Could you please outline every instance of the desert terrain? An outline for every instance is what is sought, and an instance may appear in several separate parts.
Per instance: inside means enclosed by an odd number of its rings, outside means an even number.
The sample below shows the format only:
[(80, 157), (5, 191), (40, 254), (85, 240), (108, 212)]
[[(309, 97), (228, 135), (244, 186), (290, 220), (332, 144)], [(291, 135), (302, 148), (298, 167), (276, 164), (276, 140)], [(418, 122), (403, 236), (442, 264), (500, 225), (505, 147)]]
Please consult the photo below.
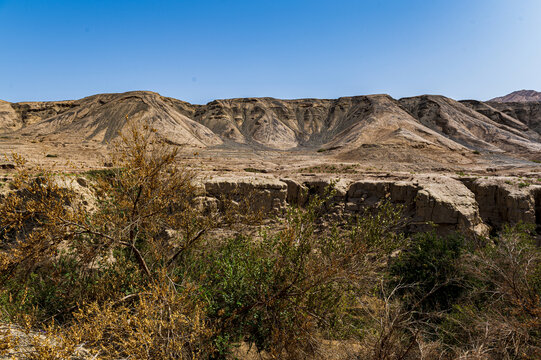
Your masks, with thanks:
[(541, 224), (541, 102), (536, 91), (520, 91), (488, 101), (469, 100), (457, 101), (440, 95), (427, 95), (398, 99), (385, 95), (354, 96), (335, 99), (307, 99), (285, 100), (270, 98), (248, 98), (216, 100), (204, 105), (195, 105), (145, 90), (118, 94), (100, 94), (77, 100), (42, 102), (0, 103), (0, 152), (6, 160), (1, 175), (7, 180), (13, 170), (8, 160), (13, 152), (29, 160), (26, 166), (76, 174), (92, 169), (107, 169), (110, 148), (126, 125), (127, 118), (151, 126), (159, 136), (180, 150), (180, 160), (195, 169), (209, 196), (216, 198), (221, 194), (255, 189), (260, 195), (263, 208), (270, 209), (295, 201), (301, 188), (321, 189), (332, 180), (340, 183), (340, 212), (356, 211), (377, 200), (390, 196), (393, 201), (407, 204), (415, 223), (433, 222), (443, 230), (470, 230), (480, 235), (498, 229), (503, 223), (530, 222)]
[[(105, 358), (163, 358), (322, 359), (397, 358), (500, 359), (528, 353), (531, 359), (540, 354), (538, 277), (541, 236), (541, 101), (537, 92), (521, 91), (488, 101), (470, 100), (457, 101), (437, 94), (395, 99), (385, 94), (324, 99), (247, 98), (218, 100), (199, 106), (144, 90), (118, 94), (99, 94), (78, 100), (10, 103), (0, 101), (0, 198), (3, 283), (0, 328), (0, 358)], [(446, 337), (436, 338), (428, 324)], [(479, 303), (479, 309), (469, 310), (471, 301)], [(135, 136), (150, 129), (148, 137)]]

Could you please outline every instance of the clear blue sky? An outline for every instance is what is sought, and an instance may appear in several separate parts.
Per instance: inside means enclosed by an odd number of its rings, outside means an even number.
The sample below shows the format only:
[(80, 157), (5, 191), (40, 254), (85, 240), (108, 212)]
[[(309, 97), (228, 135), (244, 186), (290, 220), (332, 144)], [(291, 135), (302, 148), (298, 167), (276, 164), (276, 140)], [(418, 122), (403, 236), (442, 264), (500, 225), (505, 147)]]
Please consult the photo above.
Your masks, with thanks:
[(427, 93), (442, 94), (457, 99), (473, 98), (486, 99), (523, 88), (541, 91), (541, 0), (409, 0), (321, 1), (317, 0), (217, 1), (36, 0), (0, 0), (0, 99), (10, 101), (76, 99), (97, 93), (149, 90), (195, 103), (205, 103), (216, 98), (267, 96), (283, 98), (319, 97), (325, 98), (386, 92), (396, 98)]

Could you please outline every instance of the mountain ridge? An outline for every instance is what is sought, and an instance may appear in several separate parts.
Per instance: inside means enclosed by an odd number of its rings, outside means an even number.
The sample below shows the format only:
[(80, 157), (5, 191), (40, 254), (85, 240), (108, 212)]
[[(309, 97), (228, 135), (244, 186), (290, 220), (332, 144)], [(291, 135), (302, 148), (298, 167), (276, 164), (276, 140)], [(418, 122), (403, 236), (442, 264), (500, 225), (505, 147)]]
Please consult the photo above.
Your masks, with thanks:
[(193, 104), (148, 91), (134, 91), (123, 93), (97, 94), (77, 100), (13, 103), (0, 101), (0, 132), (24, 138), (57, 141), (89, 141), (106, 145), (124, 128), (126, 115), (133, 119), (151, 124), (163, 138), (174, 144), (201, 147), (247, 145), (282, 151), (299, 148), (345, 152), (373, 146), (413, 148), (429, 153), (434, 150), (450, 152), (477, 151), (535, 156), (541, 153), (541, 112), (540, 103), (513, 103), (485, 102), (473, 100), (458, 101), (439, 95), (425, 95), (396, 99), (384, 94), (341, 97), (336, 99), (278, 99), (269, 97), (221, 99), (211, 101), (204, 105)]
[(515, 102), (541, 102), (541, 93), (534, 90), (518, 90), (503, 96), (497, 97), (487, 101), (490, 102), (498, 102), (502, 103)]

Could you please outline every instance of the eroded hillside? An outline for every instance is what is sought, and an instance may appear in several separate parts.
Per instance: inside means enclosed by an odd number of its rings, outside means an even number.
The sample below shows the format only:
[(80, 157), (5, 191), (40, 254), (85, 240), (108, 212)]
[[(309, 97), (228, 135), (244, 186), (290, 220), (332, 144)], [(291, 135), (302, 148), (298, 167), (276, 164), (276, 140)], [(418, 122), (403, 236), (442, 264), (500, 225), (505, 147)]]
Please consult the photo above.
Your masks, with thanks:
[(77, 100), (50, 102), (0, 103), (0, 153), (17, 152), (38, 163), (71, 161), (87, 168), (98, 166), (106, 148), (125, 127), (126, 117), (149, 125), (171, 144), (179, 145), (188, 154), (204, 154), (195, 161), (208, 167), (243, 168), (267, 161), (268, 170), (293, 169), (337, 161), (360, 164), (383, 171), (457, 171), (461, 169), (488, 169), (535, 168), (541, 159), (541, 103), (485, 102), (471, 100), (459, 102), (442, 96), (425, 95), (396, 100), (387, 95), (354, 96), (335, 99), (308, 99), (286, 100), (270, 98), (254, 98), (215, 100), (205, 105), (196, 105), (147, 91), (134, 91), (120, 94), (100, 94)]

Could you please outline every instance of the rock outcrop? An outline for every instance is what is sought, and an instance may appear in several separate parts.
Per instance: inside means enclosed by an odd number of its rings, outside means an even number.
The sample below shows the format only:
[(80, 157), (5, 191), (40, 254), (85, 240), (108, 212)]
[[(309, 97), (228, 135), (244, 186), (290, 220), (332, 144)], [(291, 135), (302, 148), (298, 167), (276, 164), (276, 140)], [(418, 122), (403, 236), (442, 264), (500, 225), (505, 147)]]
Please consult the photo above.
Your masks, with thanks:
[(288, 193), (287, 184), (273, 177), (253, 176), (240, 177), (236, 176), (219, 176), (209, 179), (202, 180), (202, 184), (206, 197), (212, 197), (222, 202), (227, 201), (240, 206), (244, 206), (247, 208), (241, 210), (248, 212), (258, 212), (269, 213), (276, 212), (285, 206)]
[(533, 185), (524, 180), (510, 177), (506, 178), (502, 177), (495, 177), (486, 179), (482, 178), (474, 179), (463, 179), (464, 183), (475, 195), (476, 200), (479, 205), (481, 217), (485, 223), (498, 230), (502, 225), (507, 223), (514, 224), (521, 222), (541, 225), (541, 185)]
[(410, 231), (427, 231), (433, 224), (440, 233), (448, 233), (456, 231), (483, 236), (488, 235), (491, 230), (499, 231), (504, 224), (531, 223), (536, 225), (541, 233), (541, 185), (529, 184), (526, 180), (513, 177), (468, 178), (464, 177), (457, 178), (440, 175), (419, 175), (402, 179), (339, 179), (328, 176), (302, 177), (277, 179), (272, 176), (244, 176), (232, 174), (228, 176), (220, 176), (202, 181), (206, 201), (216, 209), (224, 198), (240, 203), (242, 199), (250, 198), (248, 211), (261, 211), (265, 213), (279, 213), (287, 204), (304, 206), (311, 196), (316, 195), (324, 196), (327, 188), (333, 184), (335, 190), (327, 206), (329, 210), (342, 217), (362, 212), (373, 207), (381, 201), (388, 201), (403, 206), (403, 213), (408, 219)]
[(77, 106), (77, 101), (62, 101), (40, 102), (30, 102), (10, 103), (0, 100), (0, 131), (13, 131), (31, 125), (69, 110)]
[(378, 179), (354, 180), (334, 179), (330, 177), (290, 178), (280, 180), (270, 177), (230, 175), (232, 176), (221, 176), (202, 181), (206, 196), (220, 201), (226, 199), (238, 202), (245, 198), (251, 199), (249, 211), (278, 212), (288, 203), (303, 206), (312, 195), (324, 196), (327, 188), (334, 186), (334, 193), (327, 205), (329, 210), (342, 216), (359, 213), (385, 200), (404, 206), (404, 214), (409, 220), (411, 232), (429, 229), (432, 222), (442, 234), (457, 231), (479, 235), (487, 235), (490, 229), (483, 221), (474, 193), (459, 180), (443, 176), (419, 177), (402, 180), (384, 180)]

